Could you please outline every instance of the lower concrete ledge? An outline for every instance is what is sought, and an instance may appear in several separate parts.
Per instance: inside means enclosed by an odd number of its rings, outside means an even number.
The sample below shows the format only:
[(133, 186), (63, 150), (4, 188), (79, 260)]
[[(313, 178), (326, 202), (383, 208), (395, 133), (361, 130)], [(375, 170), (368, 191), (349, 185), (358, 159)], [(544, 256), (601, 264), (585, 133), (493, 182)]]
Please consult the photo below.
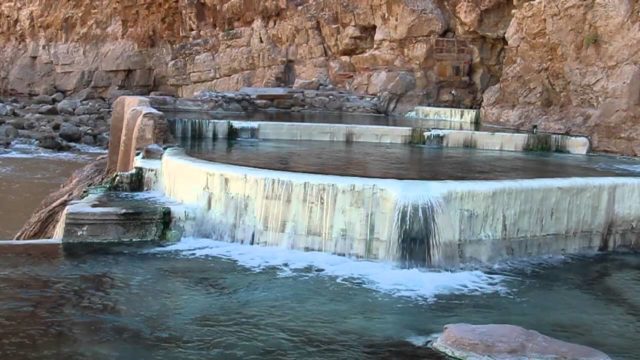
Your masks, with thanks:
[(590, 147), (590, 142), (588, 138), (584, 137), (563, 135), (547, 134), (535, 134), (492, 132), (457, 130), (436, 130), (423, 133), (428, 144), (445, 147), (456, 148), (471, 148), (489, 150), (516, 151), (540, 151), (559, 152), (575, 154), (588, 154)]
[(64, 229), (62, 233), (62, 246), (77, 244), (106, 244), (149, 243), (162, 243), (165, 239), (165, 234), (171, 222), (171, 215), (170, 208), (158, 203), (151, 201), (147, 198), (137, 196), (133, 193), (108, 192), (103, 194), (91, 195), (80, 201), (75, 202), (68, 206), (64, 215)]

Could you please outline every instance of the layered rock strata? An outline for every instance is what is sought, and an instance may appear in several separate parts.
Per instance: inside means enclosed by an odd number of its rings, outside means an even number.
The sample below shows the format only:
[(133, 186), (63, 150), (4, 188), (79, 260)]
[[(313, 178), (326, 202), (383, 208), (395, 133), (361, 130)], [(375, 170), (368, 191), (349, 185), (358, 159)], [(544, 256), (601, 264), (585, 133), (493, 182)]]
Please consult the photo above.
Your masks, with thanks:
[(640, 2), (632, 0), (590, 1), (575, 0), (547, 1), (538, 0), (524, 3), (515, 13), (505, 37), (507, 44), (500, 83), (484, 92), (483, 113), (485, 121), (511, 127), (530, 128), (534, 125), (545, 131), (586, 135), (590, 136), (595, 150), (640, 156)]
[(272, 0), (189, 0), (145, 2), (123, 0), (106, 2), (58, 0), (18, 0), (4, 3), (0, 8), (0, 38), (2, 45), (0, 84), (6, 91), (25, 93), (70, 92), (90, 87), (104, 94), (143, 93), (156, 88), (188, 97), (200, 90), (236, 90), (246, 86), (292, 86), (302, 88), (336, 87), (373, 95), (385, 92), (406, 98), (405, 102), (417, 103), (424, 102), (479, 106), (482, 90), (498, 81), (501, 53), (513, 3), (505, 0), (441, 1), (431, 0), (364, 0), (354, 1), (332, 0), (294, 1)]
[(89, 87), (109, 99), (125, 94), (146, 94), (154, 90), (187, 97), (204, 90), (235, 91), (248, 86), (271, 87), (285, 86), (308, 90), (340, 89), (390, 99), (391, 111), (404, 112), (418, 104), (460, 107), (483, 107), (483, 122), (524, 129), (537, 125), (541, 130), (591, 136), (595, 150), (640, 155), (638, 124), (640, 116), (640, 37), (640, 3), (632, 0), (361, 0), (189, 0), (145, 2), (130, 0), (103, 1), (73, 0), (11, 0), (0, 6), (0, 89), (8, 93), (52, 94), (59, 90), (67, 95)]

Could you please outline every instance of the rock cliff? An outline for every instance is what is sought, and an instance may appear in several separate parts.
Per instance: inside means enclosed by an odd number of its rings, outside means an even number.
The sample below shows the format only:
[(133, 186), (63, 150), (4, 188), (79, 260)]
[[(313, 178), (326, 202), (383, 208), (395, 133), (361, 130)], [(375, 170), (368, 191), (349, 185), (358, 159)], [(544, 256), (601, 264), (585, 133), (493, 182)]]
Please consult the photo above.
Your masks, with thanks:
[(488, 89), (484, 95), (484, 118), (492, 122), (512, 127), (528, 128), (537, 124), (541, 130), (590, 135), (596, 150), (640, 156), (640, 0), (577, 0), (543, 1), (539, 0), (523, 4), (515, 13), (505, 37), (508, 43), (500, 83)]
[(194, 0), (13, 0), (0, 3), (0, 89), (7, 93), (51, 94), (58, 90), (69, 94), (89, 87), (106, 97), (157, 90), (188, 97), (201, 90), (229, 91), (251, 86), (335, 87), (360, 93), (393, 97), (393, 110), (401, 112), (416, 104), (483, 107), (485, 122), (525, 128), (536, 124), (546, 130), (580, 133), (594, 136), (595, 149), (630, 154), (640, 154), (638, 122), (639, 41), (638, 0)]

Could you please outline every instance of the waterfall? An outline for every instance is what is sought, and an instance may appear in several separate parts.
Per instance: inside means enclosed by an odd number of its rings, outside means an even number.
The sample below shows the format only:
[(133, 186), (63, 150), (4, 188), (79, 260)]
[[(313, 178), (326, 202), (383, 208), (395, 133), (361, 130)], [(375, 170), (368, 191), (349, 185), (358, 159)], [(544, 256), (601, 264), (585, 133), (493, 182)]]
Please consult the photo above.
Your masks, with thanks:
[(397, 236), (396, 241), (391, 241), (390, 246), (395, 249), (390, 252), (396, 253), (395, 260), (400, 262), (403, 266), (412, 267), (431, 266), (441, 261), (438, 249), (438, 238), (437, 221), (436, 217), (438, 210), (437, 202), (433, 201), (426, 201), (417, 203), (400, 205), (396, 210), (394, 218), (394, 229)]
[(214, 139), (218, 137), (218, 121), (207, 119), (173, 119), (169, 120), (172, 133), (178, 138), (185, 139)]
[(406, 181), (308, 174), (258, 169), (210, 162), (189, 157), (181, 149), (169, 149), (163, 158), (158, 187), (168, 197), (198, 209), (195, 217), (185, 223), (187, 235), (207, 236), (226, 241), (262, 246), (274, 246), (307, 251), (319, 251), (358, 258), (393, 261), (408, 267), (452, 267), (467, 263), (492, 263), (503, 259), (545, 255), (595, 252), (599, 250), (640, 249), (640, 178), (627, 177), (607, 178), (573, 178), (484, 181)]

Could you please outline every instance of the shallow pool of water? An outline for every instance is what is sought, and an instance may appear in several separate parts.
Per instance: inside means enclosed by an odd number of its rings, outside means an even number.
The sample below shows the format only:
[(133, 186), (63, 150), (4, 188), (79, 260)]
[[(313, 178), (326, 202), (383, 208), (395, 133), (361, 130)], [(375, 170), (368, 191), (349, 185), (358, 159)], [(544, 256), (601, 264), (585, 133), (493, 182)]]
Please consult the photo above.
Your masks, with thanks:
[(143, 250), (117, 255), (89, 255), (71, 258), (50, 255), (45, 257), (0, 255), (0, 359), (40, 358), (93, 359), (387, 359), (437, 358), (422, 345), (445, 324), (457, 322), (515, 324), (534, 329), (551, 336), (601, 349), (617, 359), (636, 359), (640, 349), (637, 339), (640, 326), (640, 258), (632, 255), (612, 255), (589, 258), (557, 259), (476, 271), (469, 271), (453, 274), (394, 269), (387, 264), (356, 261), (329, 255), (245, 246), (198, 239), (187, 239), (172, 248), (153, 251)]
[(317, 141), (225, 140), (221, 141), (181, 139), (181, 143), (191, 156), (210, 161), (267, 169), (319, 174), (400, 179), (456, 180), (490, 180), (569, 177), (636, 176), (640, 174), (640, 162), (634, 159), (592, 155), (588, 156), (553, 153), (519, 152), (507, 152), (471, 149), (435, 148), (397, 144), (356, 143)]
[(96, 157), (98, 153), (71, 153), (47, 151), (30, 146), (17, 146), (12, 150), (0, 150), (0, 240), (12, 238), (33, 213), (43, 199), (60, 187), (73, 171), (81, 167)]

